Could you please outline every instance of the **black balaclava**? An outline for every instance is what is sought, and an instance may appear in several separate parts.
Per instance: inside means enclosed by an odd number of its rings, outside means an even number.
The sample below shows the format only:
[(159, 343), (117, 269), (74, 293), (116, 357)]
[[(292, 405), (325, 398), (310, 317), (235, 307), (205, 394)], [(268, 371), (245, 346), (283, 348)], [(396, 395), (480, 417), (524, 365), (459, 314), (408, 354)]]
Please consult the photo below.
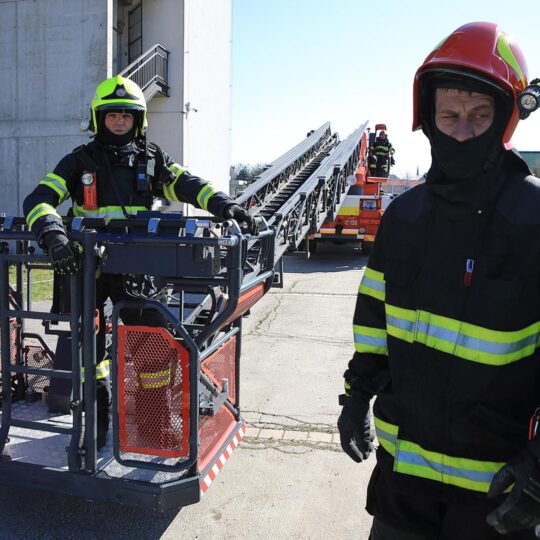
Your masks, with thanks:
[[(473, 77), (460, 74), (445, 73), (443, 74), (426, 74), (423, 83), (422, 108), (422, 124), (424, 132), (430, 141), (433, 161), (428, 178), (428, 182), (444, 184), (451, 184), (486, 176), (493, 168), (494, 164), (499, 164), (503, 154), (502, 136), (507, 124), (511, 110), (511, 100), (509, 96), (491, 84)], [(489, 95), (494, 98), (495, 113), (492, 125), (482, 135), (461, 142), (441, 132), (435, 124), (435, 91), (438, 88), (466, 90)]]
[[(104, 145), (107, 146), (121, 147), (127, 145), (134, 140), (139, 122), (140, 111), (135, 110), (115, 109), (100, 111), (98, 121), (100, 124), (98, 133), (95, 138)], [(105, 115), (111, 112), (128, 112), (133, 115), (134, 119), (132, 128), (126, 133), (122, 135), (117, 135), (108, 130), (105, 126)]]

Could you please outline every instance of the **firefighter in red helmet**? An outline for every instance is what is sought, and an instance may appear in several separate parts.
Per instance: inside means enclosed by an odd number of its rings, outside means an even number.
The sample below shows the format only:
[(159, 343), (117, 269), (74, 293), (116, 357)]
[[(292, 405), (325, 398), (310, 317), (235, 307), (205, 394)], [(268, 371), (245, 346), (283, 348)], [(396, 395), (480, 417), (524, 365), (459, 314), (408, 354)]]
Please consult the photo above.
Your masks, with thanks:
[(343, 407), (338, 423), (343, 450), (358, 463), (368, 458), (374, 444), (370, 431), (370, 402), (374, 395), (373, 416), (378, 443), (377, 462), (368, 487), (366, 508), (373, 517), (371, 540), (459, 539), (534, 538), (534, 527), (540, 523), (540, 440), (535, 437), (540, 399), (540, 253), (540, 182), (509, 143), (520, 117), (518, 102), (527, 85), (527, 67), (519, 47), (494, 23), (470, 23), (457, 29), (431, 52), (415, 74), (413, 130), (422, 129), (431, 144), (432, 162), (425, 183), (407, 191), (387, 208), (360, 286), (354, 318), (355, 353), (345, 373), (345, 394), (339, 397)]

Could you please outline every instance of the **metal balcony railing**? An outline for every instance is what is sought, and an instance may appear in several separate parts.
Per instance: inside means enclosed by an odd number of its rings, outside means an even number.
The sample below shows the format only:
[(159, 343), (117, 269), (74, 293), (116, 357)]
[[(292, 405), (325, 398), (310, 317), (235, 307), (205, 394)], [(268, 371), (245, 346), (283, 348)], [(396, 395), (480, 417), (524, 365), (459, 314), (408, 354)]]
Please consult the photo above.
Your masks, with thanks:
[(147, 101), (151, 99), (158, 92), (165, 96), (169, 96), (168, 75), (168, 60), (169, 52), (163, 46), (156, 44), (144, 53), (119, 73), (121, 75), (132, 80), (140, 86), (144, 94)]

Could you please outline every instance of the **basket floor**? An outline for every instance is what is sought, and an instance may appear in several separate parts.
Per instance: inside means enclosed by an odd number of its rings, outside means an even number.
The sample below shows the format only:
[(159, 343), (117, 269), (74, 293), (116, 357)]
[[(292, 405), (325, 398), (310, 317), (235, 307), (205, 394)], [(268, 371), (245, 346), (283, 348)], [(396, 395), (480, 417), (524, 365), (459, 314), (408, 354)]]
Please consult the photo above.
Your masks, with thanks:
[[(10, 456), (11, 460), (68, 471), (66, 448), (70, 442), (70, 436), (46, 431), (22, 428), (12, 426), (9, 433), (9, 441), (4, 448), (4, 455)], [(107, 444), (98, 453), (96, 476), (103, 475), (116, 478), (129, 479), (159, 484), (178, 480), (187, 474), (187, 471), (175, 472), (163, 472), (144, 469), (127, 467), (117, 462), (114, 457), (112, 441), (112, 425), (107, 438)], [(46, 403), (42, 401), (30, 403), (23, 401), (13, 402), (12, 415), (14, 419), (38, 421), (51, 425), (66, 427), (71, 427), (72, 423), (71, 415), (66, 415), (49, 412)], [(130, 454), (123, 454), (122, 459), (134, 459), (169, 465), (174, 465), (178, 461), (173, 459), (166, 459), (154, 456), (145, 456)]]

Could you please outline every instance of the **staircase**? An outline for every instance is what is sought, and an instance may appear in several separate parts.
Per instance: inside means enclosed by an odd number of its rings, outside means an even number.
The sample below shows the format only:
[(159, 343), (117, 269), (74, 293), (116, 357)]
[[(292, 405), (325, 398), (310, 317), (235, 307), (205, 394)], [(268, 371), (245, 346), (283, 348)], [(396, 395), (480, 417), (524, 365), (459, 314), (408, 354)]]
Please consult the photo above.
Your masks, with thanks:
[(142, 90), (147, 102), (151, 100), (157, 93), (169, 97), (168, 74), (168, 61), (169, 51), (159, 44), (154, 45), (118, 74), (134, 81)]

